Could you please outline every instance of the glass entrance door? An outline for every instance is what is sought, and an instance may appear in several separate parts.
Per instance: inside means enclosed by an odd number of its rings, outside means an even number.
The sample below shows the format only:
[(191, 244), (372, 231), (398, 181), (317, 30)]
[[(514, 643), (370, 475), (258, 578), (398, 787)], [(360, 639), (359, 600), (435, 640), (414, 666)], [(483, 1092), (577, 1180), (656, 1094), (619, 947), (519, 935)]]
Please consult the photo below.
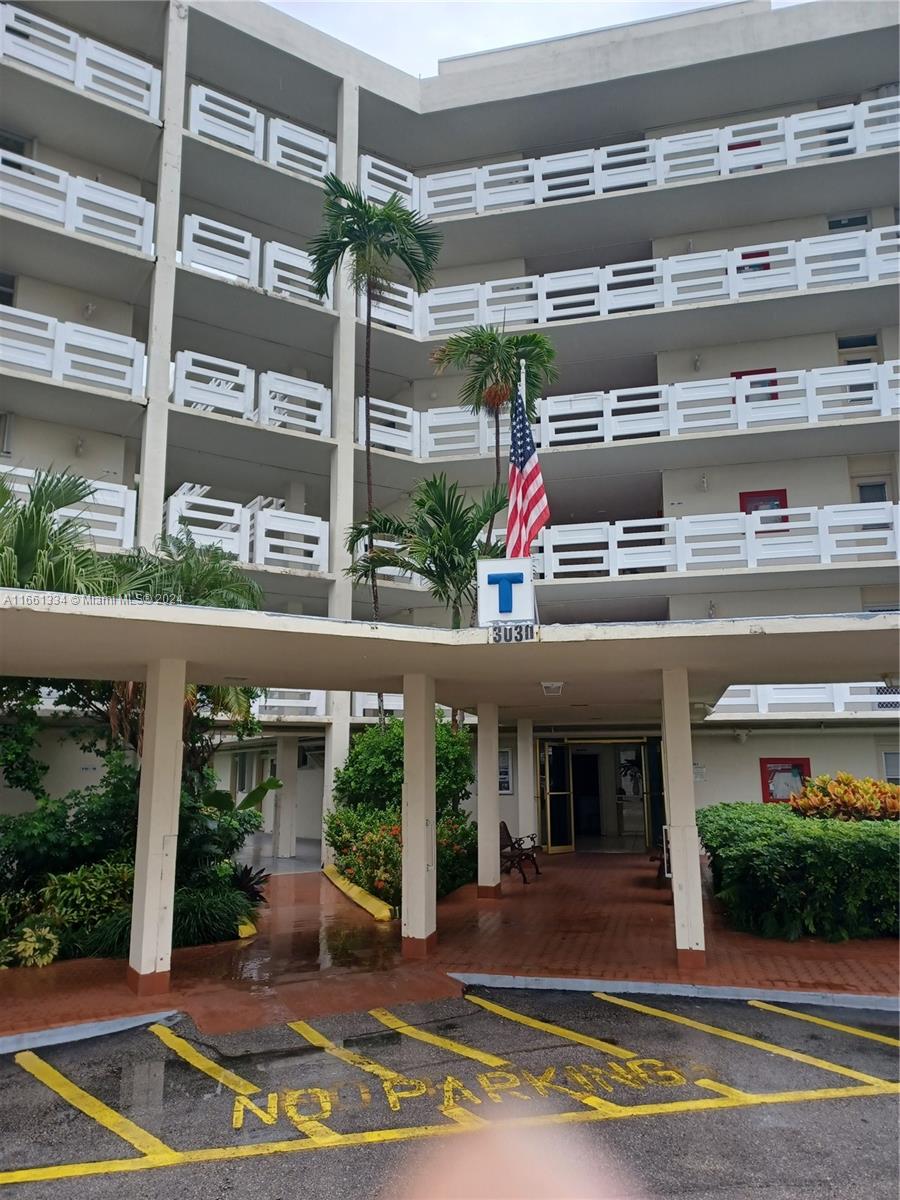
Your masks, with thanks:
[(539, 746), (539, 766), (538, 777), (541, 796), (542, 841), (548, 853), (574, 851), (574, 820), (571, 781), (571, 761), (569, 746), (563, 742), (557, 743), (540, 741)]

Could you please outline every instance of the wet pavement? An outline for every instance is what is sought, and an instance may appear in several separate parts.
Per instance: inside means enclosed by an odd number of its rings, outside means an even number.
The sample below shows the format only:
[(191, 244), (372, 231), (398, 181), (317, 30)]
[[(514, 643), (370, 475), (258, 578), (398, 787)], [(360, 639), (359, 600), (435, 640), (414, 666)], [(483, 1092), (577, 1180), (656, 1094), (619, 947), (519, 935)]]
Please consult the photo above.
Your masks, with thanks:
[(0, 1036), (87, 1020), (100, 1020), (167, 1008), (186, 1012), (205, 1035), (265, 1027), (298, 1017), (358, 1011), (376, 1005), (422, 1002), (461, 995), (460, 975), (495, 975), (651, 982), (880, 995), (896, 993), (897, 939), (828, 944), (806, 938), (792, 944), (729, 931), (714, 906), (706, 905), (707, 965), (681, 969), (676, 961), (671, 889), (657, 886), (657, 866), (641, 854), (543, 856), (541, 876), (525, 887), (518, 878), (503, 876), (501, 899), (478, 899), (474, 885), (464, 887), (438, 902), (438, 944), (428, 959), (413, 963), (401, 959), (400, 922), (376, 922), (317, 871), (274, 875), (269, 886), (269, 907), (261, 912), (258, 935), (251, 940), (178, 950), (172, 954), (172, 991), (149, 1002), (129, 992), (122, 960), (61, 961), (39, 971), (21, 968), (3, 972)]
[(269, 1028), (214, 1036), (200, 1033), (190, 1020), (0, 1059), (0, 1185), (24, 1199), (94, 1200), (244, 1197), (354, 1199), (376, 1196), (494, 1200), (504, 1194), (561, 1200), (689, 1195), (697, 1200), (894, 1198), (897, 1188), (897, 1017), (859, 1009), (527, 991), (472, 989), (466, 996), (274, 1025)]

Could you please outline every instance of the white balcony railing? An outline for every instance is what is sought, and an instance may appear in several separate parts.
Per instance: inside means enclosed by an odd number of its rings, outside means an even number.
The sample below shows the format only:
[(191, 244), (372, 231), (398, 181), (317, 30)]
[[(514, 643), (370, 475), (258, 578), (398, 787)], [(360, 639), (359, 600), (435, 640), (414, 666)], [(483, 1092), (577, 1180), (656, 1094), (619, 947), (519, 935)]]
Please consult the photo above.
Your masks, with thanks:
[(727, 689), (706, 719), (712, 721), (739, 717), (743, 718), (818, 715), (849, 715), (885, 717), (896, 720), (900, 714), (900, 689), (880, 683), (820, 684), (733, 685)]
[(900, 144), (900, 99), (894, 96), (831, 108), (745, 122), (720, 129), (709, 129), (593, 149), (579, 150), (476, 167), (467, 167), (420, 177), (396, 165), (368, 156), (361, 156), (359, 174), (361, 187), (368, 198), (382, 202), (396, 191), (407, 205), (432, 218), (487, 212), (503, 208), (550, 204), (557, 201), (733, 176), (768, 167), (783, 167), (894, 148)]
[(317, 295), (311, 285), (312, 259), (306, 252), (295, 247), (273, 242), (262, 243), (260, 239), (248, 232), (195, 214), (186, 214), (183, 219), (181, 265), (204, 271), (229, 281), (261, 288), (272, 295), (304, 300), (323, 307), (332, 307), (331, 290), (323, 299)]
[(331, 394), (329, 389), (312, 381), (272, 372), (261, 373), (257, 380), (255, 372), (245, 365), (192, 351), (179, 351), (175, 358), (171, 399), (175, 405), (202, 411), (234, 416), (270, 427), (294, 430), (327, 437), (331, 431)]
[(219, 546), (245, 564), (322, 572), (328, 569), (328, 523), (318, 517), (292, 512), (283, 508), (283, 500), (260, 497), (246, 505), (210, 497), (208, 486), (184, 484), (166, 501), (165, 524), (167, 533), (176, 534), (187, 529), (197, 544)]
[[(567, 446), (601, 444), (639, 438), (674, 437), (696, 433), (727, 432), (888, 416), (900, 413), (900, 361), (863, 364), (658, 385), (565, 396), (551, 396), (537, 401), (537, 420), (532, 429), (536, 445), (546, 449)], [(372, 445), (424, 460), (493, 453), (494, 440), (493, 421), (486, 413), (474, 414), (457, 406), (418, 411), (398, 403), (370, 400)], [(364, 444), (365, 401), (358, 399), (356, 439)], [(509, 444), (509, 418), (507, 412), (501, 416), (501, 447)]]
[(373, 320), (422, 338), (443, 337), (473, 325), (531, 326), (581, 318), (614, 316), (622, 313), (675, 308), (714, 301), (738, 301), (761, 295), (788, 294), (853, 283), (877, 283), (897, 275), (900, 265), (900, 225), (860, 231), (656, 259), (440, 288), (419, 295), (398, 283), (391, 286), (390, 296), (373, 308)]
[(117, 103), (155, 120), (159, 117), (161, 74), (159, 69), (144, 61), (92, 39), (86, 38), (31, 11), (9, 4), (0, 4), (0, 57), (22, 64), (69, 83), (89, 95)]
[(72, 232), (83, 233), (151, 255), (153, 250), (154, 205), (142, 197), (81, 177), (73, 176), (37, 160), (6, 151), (0, 151), (0, 207), (34, 216)]
[[(57, 518), (79, 518), (86, 524), (89, 538), (98, 549), (131, 549), (134, 545), (136, 508), (136, 492), (122, 485), (101, 481), (91, 481), (93, 494), (77, 506), (59, 510)], [(16, 496), (25, 500), (37, 472), (29, 468), (18, 466), (0, 466), (0, 474)]]
[(247, 154), (261, 161), (308, 179), (320, 180), (335, 168), (336, 145), (323, 135), (293, 124), (284, 119), (268, 116), (249, 104), (194, 83), (190, 88), (188, 106), (188, 127), (193, 133)]
[(649, 573), (689, 573), (697, 571), (834, 564), (897, 562), (900, 506), (888, 502), (731, 513), (551, 526), (544, 529), (535, 555), (537, 576), (545, 581), (605, 579)]
[(142, 395), (144, 374), (144, 345), (132, 338), (92, 327), (58, 321), (54, 318), (2, 305), (0, 309), (0, 363), (62, 382), (89, 385), (135, 397)]
[(287, 720), (299, 717), (320, 717), (325, 715), (326, 710), (327, 692), (319, 690), (293, 689), (269, 689), (256, 699), (251, 706), (254, 714), (260, 720), (282, 719)]

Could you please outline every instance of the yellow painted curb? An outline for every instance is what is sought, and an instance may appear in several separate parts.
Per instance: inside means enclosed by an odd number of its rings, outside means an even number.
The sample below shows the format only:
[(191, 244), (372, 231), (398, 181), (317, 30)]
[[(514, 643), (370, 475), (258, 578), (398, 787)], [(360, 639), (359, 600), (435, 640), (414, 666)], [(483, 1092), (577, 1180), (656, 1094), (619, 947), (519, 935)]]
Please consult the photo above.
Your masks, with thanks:
[(323, 874), (350, 899), (370, 913), (375, 920), (388, 921), (394, 919), (394, 912), (390, 905), (367, 892), (357, 885), (352, 883), (333, 866), (329, 864), (323, 868)]
[(241, 923), (238, 927), (237, 934), (238, 938), (243, 939), (254, 936), (257, 932), (257, 928), (253, 922), (248, 920)]

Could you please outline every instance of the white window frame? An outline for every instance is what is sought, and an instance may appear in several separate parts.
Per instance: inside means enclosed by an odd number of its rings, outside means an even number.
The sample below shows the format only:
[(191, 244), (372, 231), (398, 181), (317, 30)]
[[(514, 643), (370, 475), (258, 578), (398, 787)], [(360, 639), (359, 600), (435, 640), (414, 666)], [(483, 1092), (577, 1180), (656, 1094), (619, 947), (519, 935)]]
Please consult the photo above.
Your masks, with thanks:
[[(892, 749), (887, 749), (881, 748), (880, 751), (882, 771), (882, 777), (889, 782), (900, 784), (900, 752), (896, 748)], [(897, 757), (897, 775), (890, 775), (888, 769), (888, 755), (893, 755)]]

